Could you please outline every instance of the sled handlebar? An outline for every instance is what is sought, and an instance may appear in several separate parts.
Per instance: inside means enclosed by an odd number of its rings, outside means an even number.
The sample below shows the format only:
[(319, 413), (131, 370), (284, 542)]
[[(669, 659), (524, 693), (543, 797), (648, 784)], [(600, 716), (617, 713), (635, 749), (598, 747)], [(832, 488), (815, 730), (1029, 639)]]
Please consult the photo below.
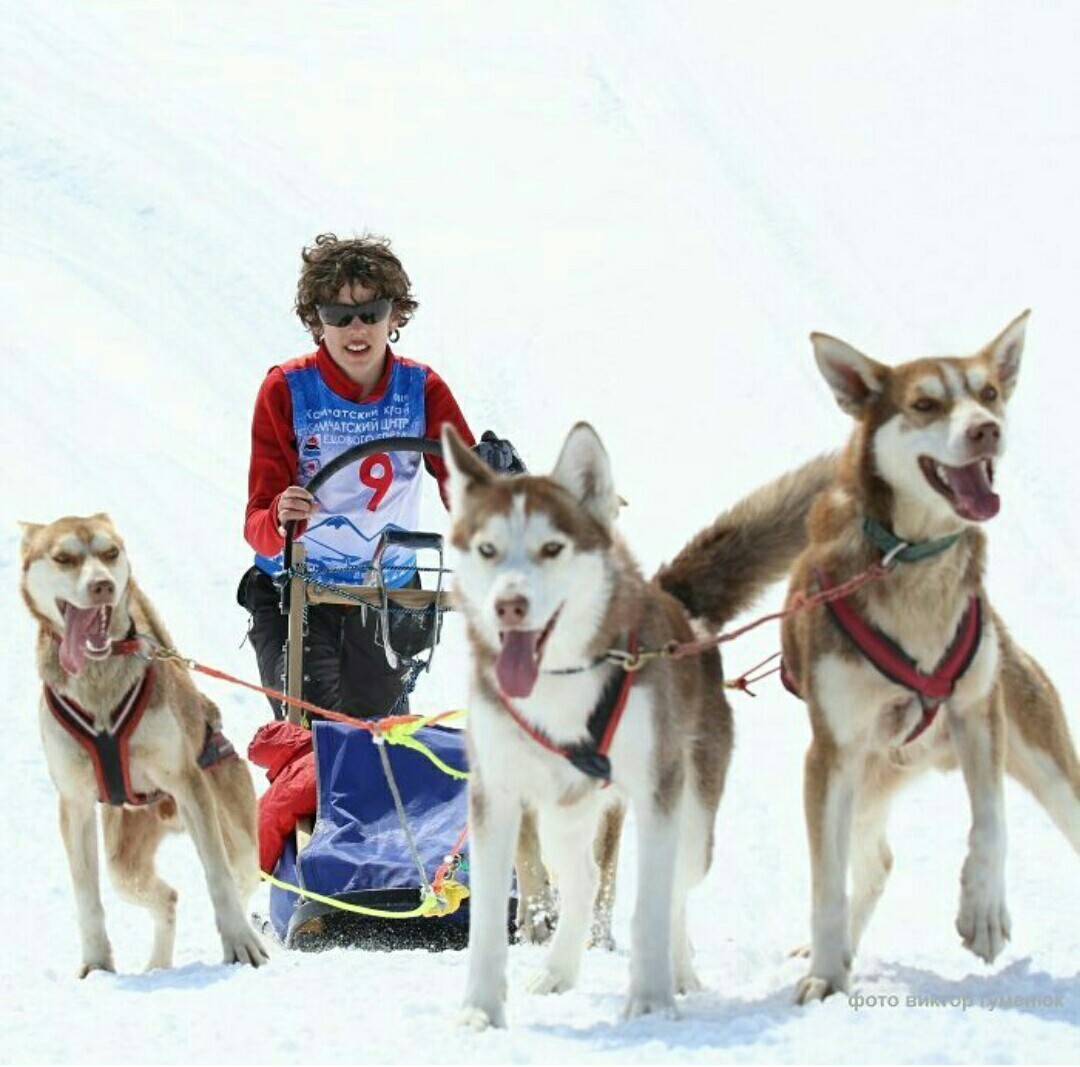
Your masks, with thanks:
[[(377, 439), (359, 444), (345, 451), (331, 461), (317, 473), (305, 487), (313, 495), (332, 477), (346, 467), (371, 455), (383, 452), (417, 452), (441, 458), (443, 451), (441, 441), (420, 437), (401, 436)], [(292, 563), (295, 521), (290, 521), (285, 526), (284, 565), (286, 571), (291, 571)]]

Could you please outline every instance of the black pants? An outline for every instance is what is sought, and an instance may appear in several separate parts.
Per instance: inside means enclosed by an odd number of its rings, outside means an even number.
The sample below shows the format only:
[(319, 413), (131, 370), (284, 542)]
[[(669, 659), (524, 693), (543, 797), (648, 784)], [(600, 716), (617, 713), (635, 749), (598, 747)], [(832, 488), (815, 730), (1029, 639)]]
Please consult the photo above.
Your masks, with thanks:
[[(385, 715), (394, 707), (402, 692), (405, 671), (390, 668), (383, 648), (376, 643), (379, 622), (376, 610), (363, 611), (361, 607), (315, 604), (308, 606), (308, 632), (304, 640), (302, 696), (306, 702), (361, 718)], [(253, 566), (241, 579), (236, 599), (251, 615), (250, 639), (256, 655), (263, 686), (283, 691), (288, 617), (280, 612), (280, 591), (266, 574)], [(286, 718), (280, 702), (269, 698), (276, 719)], [(395, 712), (407, 713), (407, 700)]]

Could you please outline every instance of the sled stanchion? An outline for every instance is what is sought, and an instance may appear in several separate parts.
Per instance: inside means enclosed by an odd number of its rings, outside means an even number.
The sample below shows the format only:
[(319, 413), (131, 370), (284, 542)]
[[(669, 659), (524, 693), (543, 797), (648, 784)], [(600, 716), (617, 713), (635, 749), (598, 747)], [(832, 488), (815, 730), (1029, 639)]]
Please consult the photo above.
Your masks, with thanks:
[[(296, 541), (292, 546), (292, 565), (289, 570), (288, 611), (288, 645), (286, 671), (286, 694), (294, 700), (302, 699), (303, 667), (303, 632), (306, 601), (306, 588), (301, 574), (305, 558), (305, 546)], [(305, 718), (297, 704), (290, 704), (287, 713), (289, 722), (301, 724)]]

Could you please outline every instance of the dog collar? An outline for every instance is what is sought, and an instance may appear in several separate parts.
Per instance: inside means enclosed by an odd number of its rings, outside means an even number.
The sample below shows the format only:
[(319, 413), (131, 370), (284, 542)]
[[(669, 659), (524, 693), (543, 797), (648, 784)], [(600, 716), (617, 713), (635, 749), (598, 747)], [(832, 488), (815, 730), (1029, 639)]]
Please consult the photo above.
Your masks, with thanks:
[(962, 534), (958, 533), (937, 539), (913, 543), (904, 541), (877, 519), (868, 516), (864, 522), (864, 532), (880, 548), (887, 563), (898, 562), (917, 562), (947, 550), (958, 540)]

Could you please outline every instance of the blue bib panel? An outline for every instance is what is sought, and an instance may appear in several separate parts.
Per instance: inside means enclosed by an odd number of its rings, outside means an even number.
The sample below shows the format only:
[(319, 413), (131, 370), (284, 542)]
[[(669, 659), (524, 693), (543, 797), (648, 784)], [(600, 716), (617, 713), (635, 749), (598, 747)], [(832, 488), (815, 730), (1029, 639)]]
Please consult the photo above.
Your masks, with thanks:
[[(338, 472), (318, 490), (317, 507), (301, 540), (305, 546), (307, 565), (318, 576), (340, 584), (362, 584), (382, 532), (388, 528), (416, 530), (419, 517), (422, 454), (399, 452), (371, 456)], [(299, 463), (297, 485), (306, 486), (322, 467), (350, 448), (380, 438), (395, 436), (424, 436), (426, 428), (425, 393), (426, 367), (395, 361), (388, 388), (380, 399), (369, 403), (345, 401), (328, 387), (314, 364), (285, 372), (290, 390)], [(383, 555), (386, 584), (395, 587), (408, 584), (415, 573), (415, 553), (395, 546)], [(256, 566), (273, 577), (284, 569), (283, 552), (272, 558), (256, 555)]]

